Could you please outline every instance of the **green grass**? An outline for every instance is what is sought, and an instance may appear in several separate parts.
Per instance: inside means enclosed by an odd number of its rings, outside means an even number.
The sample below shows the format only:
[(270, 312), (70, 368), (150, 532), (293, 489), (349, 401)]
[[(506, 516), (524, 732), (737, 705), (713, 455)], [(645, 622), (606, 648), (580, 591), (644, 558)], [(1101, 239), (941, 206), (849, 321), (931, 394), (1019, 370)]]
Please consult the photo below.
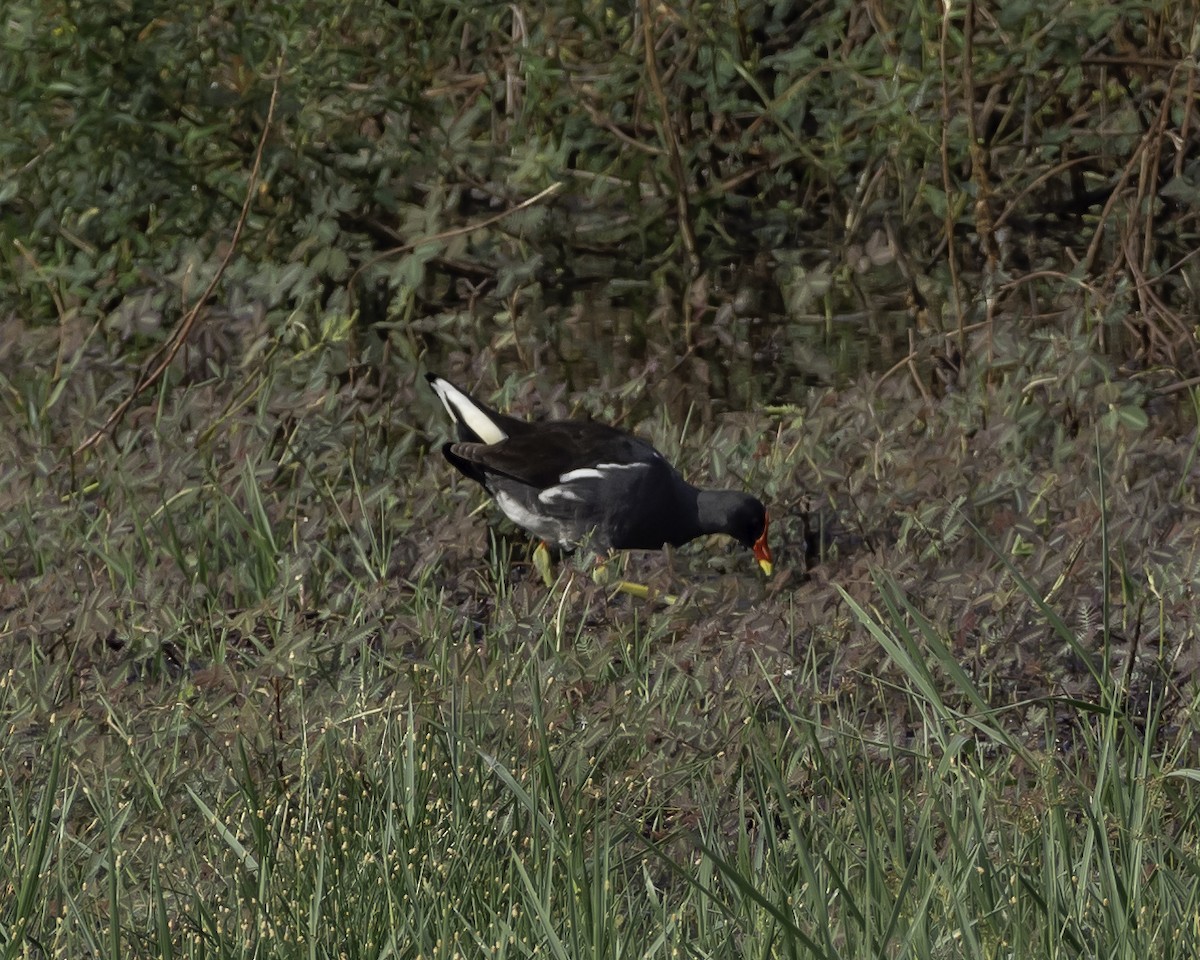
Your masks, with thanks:
[[(1062, 432), (1060, 403), (1106, 386), (1074, 352), (1030, 342), (1018, 359), (1033, 380), (1059, 370), (1050, 402), (1031, 412), (1019, 384), (989, 388), (988, 438), (974, 442), (976, 394), (953, 394), (936, 410), (854, 385), (782, 412), (770, 433), (744, 419), (690, 424), (678, 448), (672, 410), (635, 425), (698, 474), (738, 470), (771, 501), (781, 565), (767, 584), (744, 553), (714, 540), (663, 557), (631, 554), (622, 573), (681, 596), (674, 606), (629, 599), (593, 582), (587, 556), (564, 559), (549, 590), (529, 566), (529, 546), (433, 455), (435, 404), (412, 383), (350, 401), (326, 367), (337, 343), (265, 368), (254, 404), (236, 405), (210, 380), (166, 390), (70, 470), (52, 464), (90, 429), (92, 398), (109, 374), (96, 366), (33, 418), (9, 409), (2, 438), (12, 452), (40, 443), (48, 468), (5, 474), (0, 607), (0, 947), (6, 956), (180, 957), (1128, 957), (1196, 955), (1200, 882), (1194, 671), (1188, 664), (1194, 547), (1177, 502), (1190, 497), (1194, 444), (1185, 419), (1110, 418), (1102, 405), (1078, 439)], [(801, 577), (803, 525), (788, 490), (825, 490), (829, 541), (811, 577)], [(4, 402), (38, 395), (36, 366), (12, 372)], [(1116, 398), (1135, 410), (1148, 401), (1127, 383)]]
[[(1124, 713), (1060, 699), (988, 709), (944, 647), (933, 645), (922, 660), (891, 586), (893, 620), (857, 615), (903, 668), (902, 712), (864, 728), (864, 704), (833, 692), (812, 709), (818, 677), (808, 669), (779, 671), (756, 657), (744, 666), (770, 683), (770, 703), (724, 702), (705, 728), (685, 720), (709, 694), (692, 685), (669, 647), (644, 645), (668, 614), (655, 612), (615, 624), (608, 654), (562, 642), (552, 617), (526, 626), (525, 641), (490, 656), (437, 616), (432, 586), (411, 599), (438, 629), (420, 662), (370, 655), (334, 676), (275, 669), (203, 688), (194, 677), (161, 678), (136, 706), (95, 693), (84, 710), (33, 717), (50, 675), (35, 648), (3, 680), (0, 705), (8, 727), (0, 865), (5, 953), (12, 956), (201, 957), (370, 956), (737, 957), (1119, 957), (1195, 955), (1200, 821), (1183, 746), (1161, 749), (1160, 699), (1136, 725)], [(1032, 708), (1044, 716), (1045, 746), (1018, 745), (1007, 731), (1010, 714)], [(586, 683), (611, 702), (606, 710), (576, 708)], [(1074, 744), (1059, 746), (1061, 723), (1073, 724)], [(931, 668), (953, 677), (942, 695)]]

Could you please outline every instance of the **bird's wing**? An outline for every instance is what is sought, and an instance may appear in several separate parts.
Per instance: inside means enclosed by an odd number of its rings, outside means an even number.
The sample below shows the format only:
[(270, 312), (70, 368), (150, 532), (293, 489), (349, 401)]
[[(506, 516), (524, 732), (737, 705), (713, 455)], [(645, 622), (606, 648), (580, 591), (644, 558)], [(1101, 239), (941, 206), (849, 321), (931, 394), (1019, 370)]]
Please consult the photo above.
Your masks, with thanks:
[(465, 472), (482, 480), (481, 473), (499, 474), (538, 489), (545, 489), (564, 482), (571, 474), (576, 480), (588, 477), (587, 470), (601, 475), (606, 467), (618, 467), (644, 463), (651, 464), (663, 459), (655, 449), (644, 441), (611, 427), (586, 421), (553, 421), (535, 425), (537, 430), (508, 437), (497, 443), (456, 443), (447, 445), (446, 454)]

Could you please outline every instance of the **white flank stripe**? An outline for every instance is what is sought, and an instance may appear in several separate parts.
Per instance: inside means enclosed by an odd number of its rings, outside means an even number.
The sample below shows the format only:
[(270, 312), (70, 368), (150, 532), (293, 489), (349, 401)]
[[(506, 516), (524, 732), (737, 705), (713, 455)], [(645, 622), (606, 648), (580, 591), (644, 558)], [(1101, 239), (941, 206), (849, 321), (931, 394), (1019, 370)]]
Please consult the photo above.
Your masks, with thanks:
[(556, 523), (552, 520), (529, 511), (512, 496), (504, 491), (497, 491), (496, 500), (504, 514), (514, 523), (537, 536), (545, 540), (558, 542), (560, 532)]
[(649, 463), (640, 462), (622, 463), (600, 463), (595, 468), (602, 472), (635, 469), (644, 469), (648, 467)]
[(470, 398), (444, 379), (438, 378), (432, 382), (432, 387), (454, 421), (463, 423), (479, 437), (482, 442), (489, 444), (495, 444), (507, 438), (507, 434), (500, 429), (489, 417), (472, 402)]
[(542, 503), (549, 504), (557, 500), (567, 500), (577, 502), (582, 502), (583, 498), (576, 493), (561, 486), (554, 486), (541, 491), (538, 498)]
[(648, 468), (649, 464), (642, 462), (632, 463), (604, 463), (598, 464), (593, 468), (581, 468), (562, 474), (559, 479), (559, 483), (567, 483), (575, 480), (592, 479), (602, 479), (606, 473), (611, 473), (624, 470)]
[(527, 529), (535, 529), (538, 525), (538, 517), (527, 510), (513, 497), (504, 491), (496, 491), (496, 501), (506, 516), (515, 523)]

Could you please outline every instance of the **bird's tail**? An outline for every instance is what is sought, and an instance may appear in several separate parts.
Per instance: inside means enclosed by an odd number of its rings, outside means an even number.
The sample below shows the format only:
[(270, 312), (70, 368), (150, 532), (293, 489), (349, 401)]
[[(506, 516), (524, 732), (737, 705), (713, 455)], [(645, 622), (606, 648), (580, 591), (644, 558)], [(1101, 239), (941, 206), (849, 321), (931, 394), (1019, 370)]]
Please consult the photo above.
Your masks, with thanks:
[(446, 380), (430, 372), (425, 377), (456, 425), (461, 439), (468, 442), (495, 444), (507, 438), (508, 434), (499, 423), (497, 415)]

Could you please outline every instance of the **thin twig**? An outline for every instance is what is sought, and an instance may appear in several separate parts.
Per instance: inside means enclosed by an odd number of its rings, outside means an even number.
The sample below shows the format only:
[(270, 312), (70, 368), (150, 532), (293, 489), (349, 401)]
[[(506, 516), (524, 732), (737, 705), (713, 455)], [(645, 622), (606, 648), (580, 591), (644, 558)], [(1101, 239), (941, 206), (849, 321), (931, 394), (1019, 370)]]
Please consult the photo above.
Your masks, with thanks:
[(156, 364), (150, 372), (141, 376), (131, 392), (111, 413), (102, 426), (81, 443), (73, 452), (74, 457), (96, 445), (125, 414), (138, 396), (159, 381), (191, 334), (201, 311), (218, 285), (237, 248), (256, 190), (265, 145), (272, 126), (282, 74), (282, 59), (278, 63), (267, 115), (259, 140), (248, 180), (243, 204), (228, 247), (217, 269), (200, 297), (183, 318), (172, 337), (155, 351), (147, 363)]
[(619, 140), (632, 148), (653, 156), (663, 156), (666, 151), (661, 147), (645, 143), (626, 133), (612, 120), (602, 113), (585, 99), (581, 99), (579, 102), (587, 112), (595, 124), (609, 132)]
[(915, 362), (916, 356), (915, 331), (910, 327), (908, 331), (909, 347), (909, 353), (907, 359), (907, 364), (910, 374), (918, 389), (928, 409), (932, 410), (934, 406), (934, 401), (928, 389), (921, 378)]
[[(663, 137), (666, 143), (671, 174), (675, 181), (675, 196), (680, 234), (693, 276), (699, 270), (699, 257), (689, 209), (688, 183), (681, 155), (672, 112), (659, 75), (650, 0), (641, 0), (640, 9), (643, 28), (643, 39), (647, 76), (661, 115)], [(686, 339), (690, 344), (690, 331)]]
[(1200, 376), (1196, 376), (1161, 387), (1156, 387), (1151, 389), (1151, 393), (1162, 396), (1189, 389), (1200, 386)]
[(949, 43), (951, 8), (950, 0), (943, 0), (943, 9), (938, 46), (941, 88), (941, 112), (940, 155), (945, 203), (944, 225), (950, 292), (954, 310), (957, 316), (959, 349), (962, 354), (966, 354), (966, 347), (964, 330), (965, 310), (958, 270), (957, 254), (954, 241), (954, 222), (953, 207), (954, 187), (951, 181), (949, 149), (949, 131), (951, 120), (951, 102), (948, 77), (950, 68), (947, 48)]
[(348, 286), (352, 291), (360, 274), (383, 260), (408, 252), (420, 246), (449, 239), (485, 228), (537, 203), (561, 189), (563, 185), (561, 181), (556, 181), (538, 193), (514, 206), (482, 220), (410, 241), (399, 246), (382, 251), (362, 263), (351, 277)]

